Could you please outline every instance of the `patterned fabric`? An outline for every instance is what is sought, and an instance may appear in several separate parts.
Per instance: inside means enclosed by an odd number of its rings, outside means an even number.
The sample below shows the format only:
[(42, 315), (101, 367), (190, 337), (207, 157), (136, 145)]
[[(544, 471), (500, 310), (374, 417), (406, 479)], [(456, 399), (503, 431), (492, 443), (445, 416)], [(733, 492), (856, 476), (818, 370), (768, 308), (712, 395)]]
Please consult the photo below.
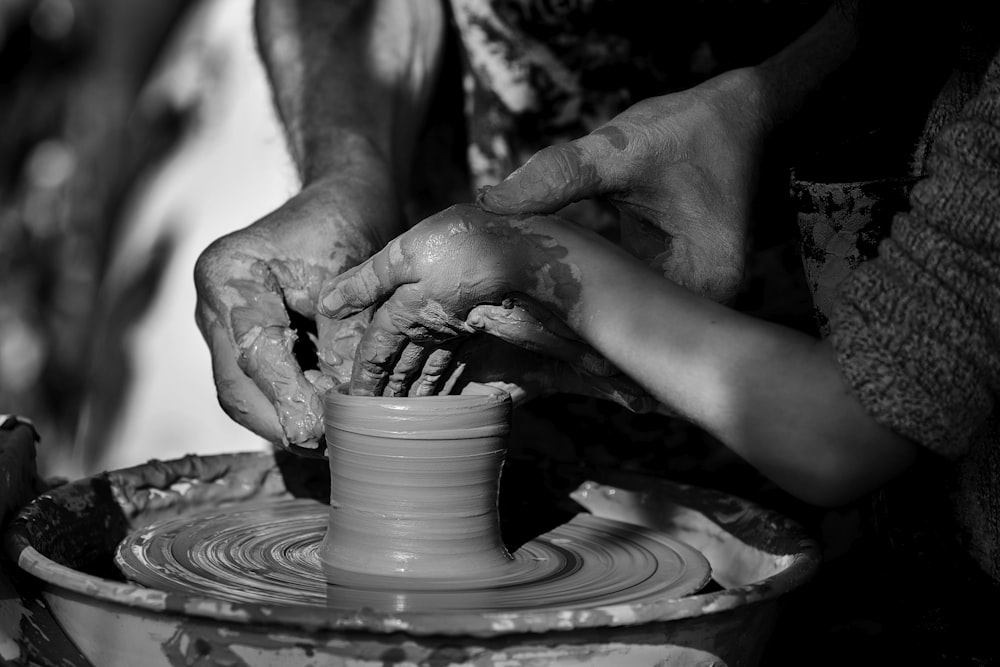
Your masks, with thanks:
[(621, 3), (580, 0), (531, 2), (527, 0), (453, 0), (454, 17), (469, 61), (470, 76), (466, 78), (468, 116), (471, 126), (470, 158), (477, 186), (497, 182), (538, 149), (552, 143), (574, 139), (598, 127), (635, 101), (691, 81), (686, 68), (691, 56), (681, 52), (685, 45), (639, 33), (634, 28), (650, 23), (633, 20), (635, 11), (622, 11)]

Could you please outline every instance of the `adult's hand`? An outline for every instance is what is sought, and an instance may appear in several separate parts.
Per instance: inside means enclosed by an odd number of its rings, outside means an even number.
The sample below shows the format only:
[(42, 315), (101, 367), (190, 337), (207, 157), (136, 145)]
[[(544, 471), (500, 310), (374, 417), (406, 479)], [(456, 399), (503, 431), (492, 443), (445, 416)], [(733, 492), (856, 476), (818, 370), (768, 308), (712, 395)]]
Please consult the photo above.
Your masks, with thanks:
[[(432, 393), (436, 386), (426, 378), (440, 378), (451, 363), (455, 339), (492, 327), (496, 335), (534, 350), (546, 352), (593, 370), (603, 368), (605, 363), (576, 337), (555, 314), (569, 311), (581, 292), (572, 268), (559, 260), (567, 253), (553, 234), (574, 232), (572, 224), (550, 216), (501, 217), (468, 205), (456, 205), (430, 217), (397, 238), (368, 261), (332, 281), (321, 296), (320, 313), (333, 318), (340, 318), (379, 306), (357, 349), (351, 382), (351, 393), (363, 395), (405, 395), (415, 383), (421, 393)], [(482, 307), (471, 317), (473, 308)]]
[[(324, 456), (321, 392), (350, 377), (353, 351), (369, 319), (364, 312), (340, 321), (318, 316), (315, 307), (324, 283), (373, 254), (386, 242), (377, 231), (403, 226), (394, 195), (382, 185), (390, 180), (376, 170), (362, 178), (357, 174), (315, 181), (277, 210), (245, 228), (218, 239), (199, 256), (195, 272), (197, 294), (196, 321), (211, 351), (214, 377), (219, 401), (225, 412), (238, 423), (278, 445), (304, 455)], [(299, 334), (291, 327), (290, 312), (315, 322), (316, 332), (298, 344), (315, 348), (319, 368), (303, 370), (293, 349)]]
[(752, 197), (756, 188), (761, 143), (768, 126), (759, 77), (753, 68), (730, 71), (689, 90), (642, 100), (587, 136), (539, 151), (501, 183), (482, 192), (478, 202), (485, 210), (506, 214), (552, 213), (577, 200), (604, 197), (619, 209), (624, 247), (670, 279), (716, 301), (727, 301), (736, 295), (742, 281)]

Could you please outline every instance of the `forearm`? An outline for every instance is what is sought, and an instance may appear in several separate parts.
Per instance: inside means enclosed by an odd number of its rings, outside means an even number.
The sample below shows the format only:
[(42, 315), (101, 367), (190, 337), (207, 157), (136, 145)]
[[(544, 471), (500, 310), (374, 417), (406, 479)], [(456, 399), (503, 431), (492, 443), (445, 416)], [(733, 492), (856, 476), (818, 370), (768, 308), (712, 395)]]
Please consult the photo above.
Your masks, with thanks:
[(346, 168), (365, 169), (367, 160), (357, 157), (371, 155), (389, 165), (397, 194), (404, 190), (412, 153), (436, 79), (444, 34), (444, 16), (440, 0), (385, 0), (338, 2), (327, 0), (256, 0), (256, 21), (259, 49), (273, 89), (275, 101), (305, 185)]
[(788, 491), (808, 501), (826, 505), (844, 502), (876, 487), (902, 470), (913, 456), (914, 445), (876, 424), (847, 389), (828, 345), (796, 331), (758, 320), (682, 289), (609, 244), (572, 230), (555, 232), (568, 252), (562, 260), (579, 278), (579, 295), (574, 305), (560, 313), (577, 332), (610, 361), (676, 413), (707, 430)]
[(820, 20), (788, 46), (753, 69), (760, 78), (761, 88), (768, 107), (768, 115), (773, 125), (780, 125), (796, 115), (804, 106), (808, 98), (820, 90), (829, 77), (844, 65), (854, 53), (859, 41), (855, 16), (857, 0), (833, 1), (830, 7)]

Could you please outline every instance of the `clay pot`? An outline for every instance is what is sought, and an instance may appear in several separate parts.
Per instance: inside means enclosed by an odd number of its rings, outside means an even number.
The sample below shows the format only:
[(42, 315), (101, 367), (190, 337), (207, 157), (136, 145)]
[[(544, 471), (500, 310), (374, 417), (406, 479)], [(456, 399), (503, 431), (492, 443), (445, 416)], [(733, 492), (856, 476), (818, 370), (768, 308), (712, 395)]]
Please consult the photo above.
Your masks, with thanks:
[(498, 509), (499, 482), (510, 428), (511, 400), (507, 393), (480, 384), (467, 394), (413, 398), (351, 396), (342, 386), (325, 394), (325, 426), (331, 476), (330, 515), (327, 534), (318, 554), (331, 583), (351, 572), (379, 575), (404, 575), (409, 578), (475, 579), (478, 573), (492, 572), (513, 562), (502, 541)]

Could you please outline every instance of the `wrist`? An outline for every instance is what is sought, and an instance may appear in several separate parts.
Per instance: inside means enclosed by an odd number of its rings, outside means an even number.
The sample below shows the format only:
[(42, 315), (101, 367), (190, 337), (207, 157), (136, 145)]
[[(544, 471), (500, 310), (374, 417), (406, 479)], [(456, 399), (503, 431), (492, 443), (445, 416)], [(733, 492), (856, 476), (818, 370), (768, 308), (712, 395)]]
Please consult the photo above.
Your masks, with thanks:
[(389, 165), (380, 156), (357, 151), (350, 162), (318, 172), (306, 182), (297, 198), (304, 198), (313, 206), (319, 207), (317, 214), (337, 222), (339, 237), (353, 237), (358, 235), (373, 246), (368, 255), (382, 248), (391, 240), (406, 230), (406, 224), (401, 194)]
[(530, 278), (523, 291), (550, 309), (552, 313), (574, 330), (583, 335), (592, 320), (587, 302), (601, 299), (609, 286), (613, 292), (620, 271), (629, 274), (633, 269), (648, 272), (648, 268), (621, 248), (596, 233), (558, 216), (535, 216), (528, 219), (530, 241), (533, 245)]
[(747, 80), (743, 97), (745, 104), (755, 111), (755, 117), (759, 118), (768, 132), (778, 128), (795, 115), (802, 106), (802, 100), (779, 68), (763, 63), (756, 66), (745, 68), (744, 75)]

